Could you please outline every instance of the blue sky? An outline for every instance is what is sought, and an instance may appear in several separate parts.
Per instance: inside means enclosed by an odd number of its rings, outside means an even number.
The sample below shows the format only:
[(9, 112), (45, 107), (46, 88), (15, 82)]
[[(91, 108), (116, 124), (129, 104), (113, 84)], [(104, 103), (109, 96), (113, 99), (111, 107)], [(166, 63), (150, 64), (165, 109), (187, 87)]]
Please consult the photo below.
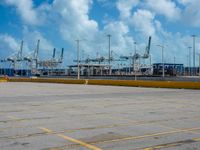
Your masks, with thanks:
[[(107, 56), (108, 42), (106, 36), (108, 33), (112, 35), (111, 40), (111, 48), (114, 52), (116, 57), (122, 55), (128, 55), (133, 52), (134, 41), (138, 42), (137, 51), (142, 54), (143, 53), (149, 36), (153, 37), (151, 53), (154, 62), (161, 62), (161, 50), (155, 45), (162, 44), (167, 45), (165, 49), (165, 62), (172, 62), (175, 56), (177, 62), (187, 64), (188, 46), (192, 46), (192, 40), (191, 35), (194, 34), (200, 35), (200, 11), (198, 7), (199, 0), (2, 0), (0, 3), (0, 55), (1, 59), (14, 55), (18, 52), (20, 45), (20, 41), (24, 39), (24, 56), (30, 56), (36, 45), (37, 39), (41, 39), (40, 59), (51, 58), (53, 48), (55, 47), (59, 50), (63, 47), (65, 48), (65, 65), (71, 64), (75, 58), (76, 54), (76, 39), (85, 39), (81, 41), (81, 56), (85, 58), (88, 57), (95, 57), (97, 53), (103, 56)], [(200, 40), (197, 38), (196, 48), (198, 53), (200, 51)]]

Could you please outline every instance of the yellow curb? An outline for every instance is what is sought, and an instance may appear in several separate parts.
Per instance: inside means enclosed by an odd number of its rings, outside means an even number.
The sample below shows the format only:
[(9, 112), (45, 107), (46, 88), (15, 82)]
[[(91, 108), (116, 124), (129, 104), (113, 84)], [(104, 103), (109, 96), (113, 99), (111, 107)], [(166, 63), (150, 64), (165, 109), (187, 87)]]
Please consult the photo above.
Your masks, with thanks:
[(1, 80), (0, 78), (0, 83), (3, 82), (7, 82), (7, 80)]
[(55, 83), (72, 84), (76, 84), (95, 85), (100, 85), (119, 86), (124, 86), (139, 87), (143, 87), (160, 88), (165, 88), (184, 89), (200, 89), (200, 82), (195, 82), (171, 81), (143, 81), (137, 80), (139, 81), (131, 80), (84, 80), (68, 79), (42, 78), (30, 79), (32, 78), (12, 78), (7, 81), (12, 82), (30, 82), (49, 83)]

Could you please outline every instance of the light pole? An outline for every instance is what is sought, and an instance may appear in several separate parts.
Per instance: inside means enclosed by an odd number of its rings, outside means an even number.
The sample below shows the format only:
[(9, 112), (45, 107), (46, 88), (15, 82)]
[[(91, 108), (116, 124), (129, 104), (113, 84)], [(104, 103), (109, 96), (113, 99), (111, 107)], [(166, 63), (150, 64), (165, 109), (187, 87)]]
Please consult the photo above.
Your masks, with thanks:
[(148, 75), (152, 74), (151, 73), (152, 67), (151, 68), (152, 64), (152, 56), (153, 55), (149, 54), (149, 64)]
[(80, 45), (80, 40), (78, 40), (80, 39), (76, 40), (77, 44), (77, 78), (79, 81), (80, 77), (80, 68), (79, 55), (80, 47), (79, 43)]
[(137, 42), (134, 42), (134, 52), (136, 55), (136, 51), (137, 47), (136, 49), (137, 45)]
[(174, 55), (174, 66), (173, 71), (175, 71), (176, 61), (176, 57)]
[(135, 40), (134, 45), (134, 49), (133, 62), (133, 71), (135, 75), (136, 73), (135, 66), (137, 62), (136, 61), (136, 55), (137, 51), (136, 53), (137, 49), (137, 42)]
[(196, 53), (199, 57), (199, 73), (198, 71), (199, 74), (199, 78), (200, 76), (200, 53)]
[(158, 45), (156, 46), (161, 47), (162, 53), (162, 77), (164, 78), (165, 77), (165, 73), (164, 62), (164, 45)]
[(176, 59), (175, 55), (174, 58), (174, 66), (175, 68)]
[(196, 35), (192, 35), (193, 39), (193, 67), (192, 71), (193, 73), (193, 77), (195, 74), (195, 45)]
[(191, 77), (191, 51), (192, 47), (190, 46), (188, 47), (189, 51), (189, 74)]
[(109, 54), (108, 52), (109, 56), (108, 55), (109, 59), (108, 57), (109, 66), (109, 75), (111, 75), (111, 49), (110, 51), (111, 43), (111, 34), (109, 34), (107, 35), (108, 39), (108, 46)]
[(131, 75), (131, 70), (132, 58), (131, 60), (132, 56), (133, 58), (132, 53), (130, 53), (130, 60), (129, 71), (129, 75)]
[(199, 78), (200, 76), (200, 52), (199, 54)]
[(2, 68), (0, 64), (0, 77), (2, 74)]

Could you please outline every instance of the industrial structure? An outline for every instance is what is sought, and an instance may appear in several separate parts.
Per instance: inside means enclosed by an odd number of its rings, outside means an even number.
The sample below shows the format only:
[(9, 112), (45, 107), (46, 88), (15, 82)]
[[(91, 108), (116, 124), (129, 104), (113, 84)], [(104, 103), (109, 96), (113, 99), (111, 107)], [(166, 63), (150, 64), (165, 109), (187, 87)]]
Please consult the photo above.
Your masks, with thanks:
[[(63, 63), (64, 52), (64, 48), (62, 48), (60, 57), (57, 58), (56, 55), (56, 48), (53, 49), (53, 54), (52, 58), (45, 60), (41, 60), (39, 57), (40, 44), (40, 40), (38, 40), (37, 43), (35, 50), (29, 55), (25, 56), (23, 53), (23, 46), (24, 42), (22, 40), (21, 43), (20, 48), (16, 55), (15, 54), (4, 59), (0, 60), (1, 63), (8, 64), (8, 67), (0, 68), (0, 75), (17, 76), (31, 76), (36, 75), (34, 76), (47, 75), (57, 75), (61, 74), (63, 75), (66, 73), (57, 68), (61, 67), (59, 65)], [(5, 65), (0, 65), (3, 66), (7, 66)]]
[[(109, 76), (114, 75), (131, 75), (138, 74), (142, 75), (143, 73), (148, 75), (152, 74), (151, 69), (152, 68), (151, 63), (147, 66), (143, 64), (141, 64), (141, 60), (150, 58), (151, 36), (150, 38), (149, 36), (149, 40), (144, 53), (143, 55), (135, 52), (134, 55), (130, 56), (120, 56), (117, 58), (116, 59), (113, 55), (114, 52), (110, 50), (110, 35), (108, 35), (109, 39), (109, 48), (108, 57), (102, 56), (98, 56), (95, 58), (87, 58), (84, 60), (74, 60), (74, 62), (78, 62), (77, 65), (71, 65), (69, 66), (68, 75), (76, 75), (78, 69), (80, 71), (80, 75), (86, 76), (93, 75), (105, 75)], [(128, 60), (130, 62), (129, 66), (125, 66), (121, 65), (113, 66), (112, 64), (115, 62), (125, 62), (125, 64)], [(142, 70), (145, 70), (145, 72), (142, 72)]]
[[(152, 63), (150, 51), (151, 49), (151, 35), (148, 39), (148, 42), (145, 49), (143, 54), (141, 54), (142, 50), (137, 50), (135, 41), (135, 48), (134, 53), (128, 56), (124, 55), (119, 55), (115, 54), (113, 50), (111, 50), (111, 35), (107, 35), (108, 37), (108, 56), (103, 56), (97, 55), (96, 57), (90, 58), (88, 55), (88, 58), (80, 60), (79, 57), (79, 44), (80, 40), (76, 40), (77, 42), (77, 58), (78, 59), (74, 60), (75, 64), (69, 65), (67, 67), (63, 67), (64, 52), (64, 48), (62, 48), (58, 55), (56, 47), (53, 49), (51, 58), (43, 59), (39, 58), (40, 46), (40, 40), (38, 40), (35, 48), (32, 53), (28, 55), (24, 54), (24, 41), (21, 41), (20, 47), (17, 53), (0, 60), (0, 75), (17, 76), (77, 76), (79, 80), (81, 76), (137, 76), (163, 76), (161, 77), (170, 76), (183, 76), (200, 75), (200, 71), (199, 67), (191, 67), (191, 47), (189, 47), (189, 66), (185, 66), (179, 63), (167, 63), (163, 61), (163, 51), (162, 54), (162, 63)], [(162, 45), (156, 45), (159, 46), (163, 49), (165, 47)], [(145, 61), (143, 60), (148, 60), (148, 63), (141, 63)], [(199, 57), (200, 60), (200, 54)]]
[[(120, 57), (121, 59), (130, 60), (132, 61), (132, 63), (134, 74), (138, 72), (141, 73), (142, 73), (141, 71), (143, 67), (141, 63), (141, 60), (144, 59), (150, 59), (150, 63), (149, 66), (145, 66), (144, 68), (149, 68), (144, 71), (148, 74), (151, 74), (151, 67), (152, 69), (151, 62), (150, 50), (151, 46), (151, 35), (149, 38), (148, 45), (146, 47), (145, 51), (143, 55), (136, 52), (136, 48), (135, 46), (135, 51), (133, 55), (127, 56), (122, 56)], [(148, 73), (146, 72), (147, 70), (148, 72)]]

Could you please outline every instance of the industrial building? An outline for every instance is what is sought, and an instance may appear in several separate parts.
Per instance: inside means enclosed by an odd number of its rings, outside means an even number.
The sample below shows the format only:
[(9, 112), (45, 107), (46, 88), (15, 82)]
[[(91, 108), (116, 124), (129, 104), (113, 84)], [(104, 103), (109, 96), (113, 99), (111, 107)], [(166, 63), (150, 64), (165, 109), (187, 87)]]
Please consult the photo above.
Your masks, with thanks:
[(164, 63), (154, 63), (153, 66), (153, 75), (162, 75), (163, 71), (163, 67), (164, 65), (164, 69), (165, 75), (172, 76), (178, 76), (176, 75), (180, 76), (184, 75), (184, 65), (182, 64), (178, 64), (166, 63), (162, 64)]

